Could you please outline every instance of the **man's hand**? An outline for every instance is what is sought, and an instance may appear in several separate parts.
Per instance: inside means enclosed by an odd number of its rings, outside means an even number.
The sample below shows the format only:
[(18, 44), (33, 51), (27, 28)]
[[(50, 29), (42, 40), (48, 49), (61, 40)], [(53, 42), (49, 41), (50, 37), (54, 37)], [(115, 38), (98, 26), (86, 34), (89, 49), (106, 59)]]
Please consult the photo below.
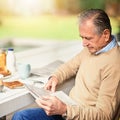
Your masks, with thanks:
[(61, 115), (65, 113), (67, 109), (67, 108), (66, 104), (65, 104), (56, 97), (54, 96), (46, 96), (42, 98), (38, 98), (36, 101), (36, 102), (39, 106), (40, 107), (44, 109), (47, 115)]
[(44, 88), (47, 90), (49, 90), (53, 92), (55, 92), (57, 84), (58, 84), (58, 79), (54, 76), (50, 77), (50, 78)]

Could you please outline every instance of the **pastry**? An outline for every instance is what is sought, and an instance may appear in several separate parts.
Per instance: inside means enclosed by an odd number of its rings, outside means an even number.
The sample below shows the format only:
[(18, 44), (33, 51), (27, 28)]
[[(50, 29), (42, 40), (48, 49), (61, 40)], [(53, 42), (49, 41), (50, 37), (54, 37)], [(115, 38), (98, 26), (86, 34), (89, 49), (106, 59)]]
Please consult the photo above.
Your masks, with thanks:
[(23, 86), (23, 83), (17, 80), (13, 81), (7, 82), (2, 82), (4, 83), (4, 87), (5, 86), (12, 89)]
[(5, 77), (11, 74), (10, 71), (7, 70), (7, 71), (0, 70), (0, 74), (1, 74)]

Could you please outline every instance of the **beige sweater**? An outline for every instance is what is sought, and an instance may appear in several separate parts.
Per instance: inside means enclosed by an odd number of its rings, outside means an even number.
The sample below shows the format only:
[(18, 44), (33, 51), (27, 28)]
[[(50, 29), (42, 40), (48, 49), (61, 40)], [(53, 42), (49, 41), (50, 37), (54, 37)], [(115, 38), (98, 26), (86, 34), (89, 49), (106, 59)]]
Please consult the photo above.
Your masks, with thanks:
[(70, 92), (70, 97), (75, 100), (78, 104), (78, 106), (73, 106), (67, 105), (67, 120), (112, 120), (114, 116), (120, 102), (120, 48), (117, 44), (117, 46), (107, 52), (99, 54), (100, 55), (94, 55), (89, 52), (87, 48), (85, 48), (77, 55), (69, 61), (58, 68), (54, 74), (59, 80), (59, 84), (73, 76), (75, 76), (75, 85)]

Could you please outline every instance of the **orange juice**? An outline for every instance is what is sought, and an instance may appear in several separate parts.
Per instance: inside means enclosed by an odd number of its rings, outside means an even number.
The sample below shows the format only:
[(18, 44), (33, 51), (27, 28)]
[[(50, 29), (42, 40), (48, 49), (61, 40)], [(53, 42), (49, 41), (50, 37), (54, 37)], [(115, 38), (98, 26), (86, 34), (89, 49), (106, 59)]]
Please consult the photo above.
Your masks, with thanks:
[(0, 50), (0, 71), (6, 71), (6, 54), (5, 50), (1, 49)]

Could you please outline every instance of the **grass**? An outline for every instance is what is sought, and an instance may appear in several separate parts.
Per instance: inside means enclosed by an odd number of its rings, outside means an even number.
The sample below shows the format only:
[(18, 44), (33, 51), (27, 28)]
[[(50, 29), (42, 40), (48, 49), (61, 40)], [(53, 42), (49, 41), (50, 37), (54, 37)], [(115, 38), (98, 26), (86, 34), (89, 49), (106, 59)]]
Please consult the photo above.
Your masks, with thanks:
[[(34, 38), (45, 39), (62, 40), (68, 40), (79, 39), (78, 27), (77, 20), (77, 15), (73, 16), (61, 16), (53, 15), (55, 16), (45, 15), (41, 15), (43, 16), (35, 17), (17, 17), (3, 16), (1, 17), (2, 23), (2, 24), (0, 27), (0, 39), (5, 38), (19, 37), (20, 38)], [(113, 29), (113, 33), (116, 34), (118, 30), (117, 25), (118, 24), (115, 19), (111, 19)]]
[(34, 38), (49, 39), (64, 40), (68, 40), (77, 39), (79, 38), (77, 22), (77, 17), (75, 16), (41, 16), (39, 17), (25, 17), (27, 18), (19, 17), (3, 17), (2, 20), (3, 23), (1, 27), (0, 28), (0, 38), (9, 37), (27, 37)]

